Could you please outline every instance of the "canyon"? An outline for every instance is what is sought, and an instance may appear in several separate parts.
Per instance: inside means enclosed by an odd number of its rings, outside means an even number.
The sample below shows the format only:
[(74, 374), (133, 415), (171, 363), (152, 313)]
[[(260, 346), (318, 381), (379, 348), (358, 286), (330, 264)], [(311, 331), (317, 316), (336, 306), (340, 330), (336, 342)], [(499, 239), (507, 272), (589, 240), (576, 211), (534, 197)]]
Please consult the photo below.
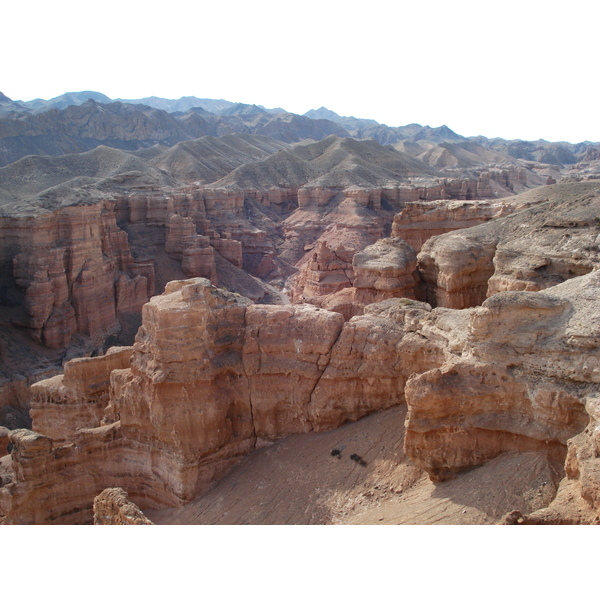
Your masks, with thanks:
[[(600, 481), (597, 464), (598, 328), (600, 183), (595, 180), (595, 155), (590, 147), (568, 155), (555, 146), (536, 150), (522, 145), (522, 157), (510, 156), (498, 142), (487, 147), (443, 130), (417, 129), (394, 146), (358, 137), (355, 121), (310, 138), (240, 132), (150, 145), (149, 128), (137, 149), (99, 145), (78, 153), (17, 158), (0, 169), (0, 524), (290, 523), (598, 523), (600, 515)], [(53, 113), (15, 110), (10, 116), (31, 133), (53, 125)], [(84, 102), (77, 108), (121, 115), (122, 107)], [(100, 139), (97, 119), (90, 137)]]

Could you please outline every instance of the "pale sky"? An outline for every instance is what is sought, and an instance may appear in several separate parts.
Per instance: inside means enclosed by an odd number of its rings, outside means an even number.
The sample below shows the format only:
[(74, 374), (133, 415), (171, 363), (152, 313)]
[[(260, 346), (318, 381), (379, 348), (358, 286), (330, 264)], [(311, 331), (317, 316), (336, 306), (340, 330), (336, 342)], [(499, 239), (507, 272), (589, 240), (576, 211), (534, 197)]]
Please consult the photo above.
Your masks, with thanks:
[(70, 91), (94, 90), (115, 98), (196, 96), (279, 107), (298, 114), (324, 106), (344, 116), (371, 118), (391, 126), (417, 123), (434, 127), (445, 124), (459, 134), (552, 141), (600, 141), (598, 111), (598, 4), (587, 0), (564, 2), (529, 0), (494, 2), (463, 0), (395, 1), (388, 0), (279, 2), (268, 0), (193, 2), (178, 0), (158, 3), (121, 0), (106, 0), (95, 4), (71, 0), (33, 0), (25, 4), (13, 2), (2, 7), (4, 57), (0, 71), (0, 91), (14, 100), (48, 99)]

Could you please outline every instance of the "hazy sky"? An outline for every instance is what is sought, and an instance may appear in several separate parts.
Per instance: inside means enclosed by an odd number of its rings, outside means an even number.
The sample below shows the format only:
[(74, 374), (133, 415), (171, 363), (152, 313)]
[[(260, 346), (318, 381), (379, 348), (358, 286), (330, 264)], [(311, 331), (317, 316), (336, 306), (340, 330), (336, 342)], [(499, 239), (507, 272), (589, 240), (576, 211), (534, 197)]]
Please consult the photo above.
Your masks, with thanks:
[(267, 0), (195, 2), (176, 0), (160, 3), (119, 0), (91, 3), (69, 0), (33, 0), (27, 3), (10, 3), (2, 7), (4, 56), (1, 67), (0, 90), (15, 101), (54, 97), (69, 91), (95, 90), (114, 98), (198, 96), (278, 107), (300, 114), (323, 105), (342, 115), (371, 118), (391, 126), (413, 123), (435, 126), (445, 124), (462, 135), (578, 142), (583, 140), (600, 141), (598, 111), (598, 4), (587, 0), (564, 2), (529, 0), (493, 2), (463, 0), (395, 1), (391, 0), (278, 2)]

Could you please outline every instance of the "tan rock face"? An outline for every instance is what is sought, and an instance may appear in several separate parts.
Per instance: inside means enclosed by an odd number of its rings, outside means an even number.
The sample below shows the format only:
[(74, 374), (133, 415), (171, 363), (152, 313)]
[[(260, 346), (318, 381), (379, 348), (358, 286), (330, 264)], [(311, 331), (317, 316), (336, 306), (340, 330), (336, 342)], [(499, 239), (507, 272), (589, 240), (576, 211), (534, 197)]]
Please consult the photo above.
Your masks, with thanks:
[(384, 238), (358, 252), (339, 245), (334, 252), (325, 240), (320, 241), (311, 257), (293, 280), (290, 296), (292, 302), (308, 302), (317, 306), (340, 313), (347, 320), (354, 316), (361, 315), (366, 305), (392, 298), (415, 298), (415, 288), (418, 278), (416, 270), (417, 265), (416, 254), (409, 245), (397, 238)]
[(438, 200), (440, 201), (414, 202), (406, 203), (404, 209), (394, 217), (392, 228), (392, 236), (401, 238), (409, 244), (418, 253), (429, 238), (448, 232), (471, 227), (488, 221), (493, 218), (504, 216), (513, 212), (514, 208), (509, 202), (478, 201), (456, 201)]
[(0, 458), (8, 454), (9, 434), (9, 430), (4, 427), (0, 427)]
[(125, 437), (146, 442), (152, 439), (183, 463), (194, 461), (229, 446), (235, 455), (237, 444), (252, 443), (253, 434), (247, 381), (243, 377), (242, 355), (245, 311), (250, 301), (212, 287), (208, 281), (200, 279), (196, 283), (170, 282), (164, 296), (156, 297), (144, 307), (143, 324), (138, 333), (130, 373), (121, 375), (120, 395), (115, 399)]
[(598, 324), (592, 315), (596, 314), (600, 279), (597, 272), (562, 284), (542, 293), (506, 292), (497, 294), (472, 311), (467, 343), (461, 358), (456, 357), (437, 369), (412, 377), (405, 388), (409, 409), (405, 447), (411, 458), (435, 479), (442, 479), (458, 470), (481, 463), (508, 450), (543, 450), (555, 461), (562, 463), (567, 452), (567, 442), (585, 428), (590, 416), (586, 406), (600, 379), (600, 348), (598, 344)]
[(133, 349), (129, 347), (119, 348), (114, 347), (104, 356), (74, 359), (65, 364), (64, 375), (59, 375), (39, 382), (31, 386), (30, 414), (32, 418), (34, 430), (57, 441), (62, 441), (71, 437), (74, 431), (84, 428), (94, 427), (102, 421), (109, 399), (110, 375), (116, 369), (128, 368)]
[[(251, 225), (243, 216), (244, 192), (221, 189), (192, 189), (167, 195), (156, 191), (108, 194), (99, 191), (87, 204), (83, 202), (52, 210), (37, 208), (29, 213), (15, 211), (14, 215), (0, 217), (0, 265), (7, 268), (17, 287), (24, 290), (23, 304), (29, 328), (34, 339), (50, 348), (67, 348), (76, 332), (89, 336), (97, 346), (120, 329), (119, 318), (120, 313), (139, 313), (143, 304), (156, 293), (154, 263), (146, 259), (134, 260), (126, 232), (116, 224), (135, 232), (135, 227), (160, 228), (164, 231), (164, 252), (181, 262), (183, 272), (190, 277), (204, 276), (217, 283), (214, 249), (235, 265), (259, 276), (269, 275), (275, 268), (276, 249), (265, 232)], [(136, 254), (144, 255), (144, 241), (136, 240)]]
[[(343, 316), (308, 305), (280, 306), (252, 305), (248, 300), (211, 286), (206, 279), (171, 282), (163, 295), (153, 298), (144, 308), (143, 321), (134, 346), (130, 367), (124, 367), (118, 356), (76, 361), (64, 377), (37, 384), (36, 421), (49, 431), (55, 428), (57, 439), (28, 431), (17, 436), (20, 450), (13, 452), (5, 480), (12, 481), (0, 494), (0, 509), (11, 522), (80, 522), (91, 519), (91, 500), (106, 487), (123, 487), (141, 508), (172, 506), (191, 500), (261, 440), (271, 440), (294, 433), (326, 429), (402, 402), (404, 383), (414, 368), (427, 369), (440, 365), (449, 347), (443, 313), (433, 315), (427, 305), (408, 300), (393, 300), (370, 307), (372, 313), (344, 323)], [(105, 396), (107, 371), (112, 360), (117, 362), (110, 374), (109, 401), (101, 425), (67, 433), (54, 417), (73, 397), (81, 404)], [(74, 428), (84, 426), (87, 418), (75, 404), (71, 413)], [(67, 385), (77, 369), (82, 389)], [(414, 331), (420, 318), (429, 324), (420, 335)]]
[(366, 248), (362, 251), (354, 255), (353, 261), (354, 279), (353, 286), (359, 290), (358, 295), (364, 305), (390, 298), (415, 298), (415, 286), (417, 279), (416, 269), (417, 263), (416, 254), (410, 246), (401, 240), (394, 238), (385, 238)]
[(0, 489), (0, 514), (4, 515), (7, 522), (16, 524), (45, 523), (76, 524), (93, 522), (92, 500), (107, 487), (106, 482), (120, 482), (126, 487), (135, 489), (133, 497), (149, 506), (177, 505), (177, 500), (172, 495), (169, 503), (169, 490), (162, 486), (162, 492), (147, 484), (156, 479), (158, 473), (169, 468), (161, 455), (155, 453), (148, 447), (132, 447), (124, 443), (120, 434), (119, 425), (115, 424), (80, 431), (66, 443), (55, 443), (51, 438), (26, 430), (14, 430), (9, 433), (10, 440), (14, 447), (11, 456), (0, 459), (0, 473), (3, 485)]
[(418, 256), (418, 268), (425, 284), (427, 301), (434, 306), (453, 308), (466, 308), (479, 305), (486, 299), (488, 282), (493, 273), (493, 262), (496, 246), (494, 242), (482, 243), (461, 232), (445, 236), (435, 237), (426, 242)]
[[(565, 465), (568, 480), (573, 490), (572, 494), (576, 499), (581, 498), (584, 502), (577, 510), (573, 510), (573, 506), (568, 503), (566, 507), (561, 506), (561, 496), (557, 497), (555, 508), (552, 504), (547, 510), (548, 515), (544, 515), (547, 519), (555, 522), (562, 518), (564, 522), (579, 523), (600, 523), (600, 484), (599, 435), (600, 405), (597, 396), (586, 399), (586, 411), (589, 416), (589, 423), (583, 432), (569, 440), (567, 457)], [(569, 498), (568, 492), (562, 496)], [(568, 489), (565, 481), (564, 487)]]
[(289, 295), (293, 302), (305, 302), (312, 297), (329, 295), (351, 286), (354, 275), (352, 267), (352, 259), (355, 249), (340, 245), (332, 247), (324, 240), (320, 240), (317, 244), (314, 251), (300, 273), (294, 279)]
[(341, 315), (319, 309), (309, 305), (276, 307), (270, 306), (250, 306), (246, 313), (246, 334), (243, 357), (245, 372), (249, 382), (255, 435), (262, 438), (273, 439), (286, 435), (311, 431), (316, 425), (311, 409), (315, 389), (328, 363), (343, 326), (343, 319)]
[(314, 250), (319, 242), (323, 242), (345, 262), (350, 263), (353, 253), (364, 248), (383, 236), (384, 222), (393, 216), (364, 205), (347, 196), (341, 201), (334, 199), (337, 194), (333, 193), (331, 202), (325, 206), (313, 205), (298, 208), (283, 223), (285, 240), (279, 248), (279, 256), (283, 259), (299, 268), (303, 268), (306, 262), (312, 259)]
[(598, 233), (595, 219), (600, 210), (600, 186), (596, 183), (569, 183), (540, 188), (523, 194), (513, 201), (522, 204), (532, 203), (514, 214), (461, 231), (447, 233), (430, 239), (424, 244), (418, 258), (418, 267), (427, 288), (427, 301), (433, 305), (454, 308), (465, 308), (479, 305), (488, 297), (501, 291), (536, 291), (545, 289), (572, 278), (585, 274), (600, 265), (600, 255), (598, 251)]

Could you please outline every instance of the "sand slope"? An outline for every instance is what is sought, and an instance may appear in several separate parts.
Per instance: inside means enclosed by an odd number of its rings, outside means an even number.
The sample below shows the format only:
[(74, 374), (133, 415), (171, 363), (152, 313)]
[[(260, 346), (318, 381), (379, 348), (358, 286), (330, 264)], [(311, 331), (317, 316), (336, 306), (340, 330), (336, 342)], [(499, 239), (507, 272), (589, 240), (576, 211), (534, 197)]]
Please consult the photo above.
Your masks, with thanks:
[[(462, 474), (456, 479), (436, 486), (403, 455), (405, 406), (379, 413), (329, 432), (293, 436), (255, 451), (244, 459), (206, 493), (182, 508), (147, 512), (147, 516), (157, 524), (491, 524), (513, 509), (527, 513), (547, 505), (554, 496), (561, 474), (539, 454), (505, 454), (483, 466)], [(365, 467), (349, 458), (356, 453), (366, 462)], [(341, 449), (341, 458), (332, 457), (331, 449)]]

